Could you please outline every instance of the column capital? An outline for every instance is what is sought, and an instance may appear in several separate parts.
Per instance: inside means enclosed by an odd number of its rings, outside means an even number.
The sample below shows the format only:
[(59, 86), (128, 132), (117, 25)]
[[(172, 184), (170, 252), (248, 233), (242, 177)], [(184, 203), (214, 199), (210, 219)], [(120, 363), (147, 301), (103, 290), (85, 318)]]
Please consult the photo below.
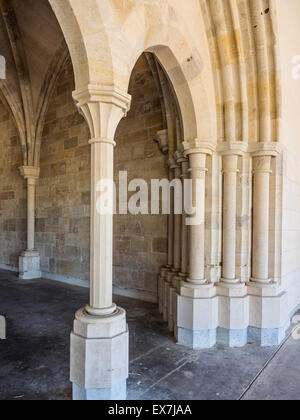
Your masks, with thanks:
[(40, 169), (39, 167), (27, 166), (23, 166), (19, 168), (19, 169), (21, 176), (22, 176), (26, 179), (30, 179), (37, 180), (39, 177), (40, 173)]
[(178, 165), (179, 164), (184, 163), (184, 162), (188, 162), (188, 158), (184, 156), (184, 152), (182, 151), (176, 151), (174, 154), (174, 158)]
[(84, 117), (89, 127), (91, 135), (91, 139), (107, 139), (111, 141), (114, 141), (115, 132), (120, 121), (126, 115), (130, 108), (131, 96), (127, 93), (122, 91), (115, 86), (89, 85), (86, 88), (79, 90), (73, 92), (73, 97), (79, 110)]
[(158, 144), (163, 154), (165, 154), (167, 153), (169, 149), (169, 144), (168, 131), (169, 130), (166, 129), (158, 131), (154, 139)]
[(283, 150), (281, 144), (277, 142), (260, 142), (262, 143), (251, 144), (248, 148), (248, 152), (254, 157), (266, 156), (275, 157), (281, 154)]
[(242, 156), (246, 153), (248, 148), (248, 144), (244, 142), (240, 141), (238, 142), (224, 142), (217, 147), (217, 152), (218, 152), (223, 156)]
[(212, 155), (216, 150), (216, 144), (213, 143), (209, 141), (203, 141), (199, 139), (195, 139), (193, 140), (185, 141), (183, 144), (185, 157), (186, 156), (188, 156), (192, 154), (199, 154)]
[(265, 173), (270, 174), (272, 173), (271, 168), (271, 161), (272, 155), (267, 154), (267, 155), (264, 154), (260, 155), (261, 154), (253, 156), (253, 172), (254, 174), (261, 173)]
[(179, 168), (179, 167), (174, 158), (170, 158), (168, 161), (168, 165), (170, 170), (173, 170)]

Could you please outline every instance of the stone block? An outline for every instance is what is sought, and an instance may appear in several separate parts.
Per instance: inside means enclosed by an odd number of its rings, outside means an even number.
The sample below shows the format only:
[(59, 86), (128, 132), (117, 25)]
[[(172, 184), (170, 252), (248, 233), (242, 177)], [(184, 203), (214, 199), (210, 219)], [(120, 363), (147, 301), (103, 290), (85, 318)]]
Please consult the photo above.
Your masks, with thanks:
[(20, 258), (19, 256), (19, 278), (25, 280), (38, 279), (42, 277), (40, 265), (40, 257), (37, 252), (32, 254), (32, 255), (24, 253)]

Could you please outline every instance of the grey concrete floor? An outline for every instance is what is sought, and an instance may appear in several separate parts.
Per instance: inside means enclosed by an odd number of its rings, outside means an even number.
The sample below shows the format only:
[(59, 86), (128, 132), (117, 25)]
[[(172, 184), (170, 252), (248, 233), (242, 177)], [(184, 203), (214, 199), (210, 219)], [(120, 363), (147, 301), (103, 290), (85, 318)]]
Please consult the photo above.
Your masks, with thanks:
[[(161, 318), (155, 305), (121, 297), (115, 297), (116, 303), (126, 309), (130, 332), (130, 377), (128, 381), (128, 399), (133, 400), (227, 400), (248, 399), (252, 400), (269, 399), (273, 400), (300, 399), (300, 342), (290, 337), (282, 347), (263, 348), (248, 346), (242, 349), (230, 349), (219, 346), (213, 349), (197, 351), (187, 349), (176, 344)], [(0, 341), (0, 400), (71, 400), (71, 386), (69, 382), (69, 335), (71, 330), (75, 311), (86, 304), (88, 300), (88, 290), (45, 280), (22, 282), (13, 274), (0, 270), (0, 313), (7, 317), (7, 341)]]

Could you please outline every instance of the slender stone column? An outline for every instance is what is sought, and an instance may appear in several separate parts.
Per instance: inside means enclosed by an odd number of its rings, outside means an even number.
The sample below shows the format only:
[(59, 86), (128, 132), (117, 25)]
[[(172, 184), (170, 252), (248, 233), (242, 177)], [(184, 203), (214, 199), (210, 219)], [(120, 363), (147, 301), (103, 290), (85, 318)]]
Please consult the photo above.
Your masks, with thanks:
[(223, 170), (223, 242), (222, 265), (222, 278), (220, 282), (217, 286), (217, 290), (219, 298), (219, 321), (217, 338), (217, 342), (226, 346), (233, 347), (243, 347), (247, 342), (247, 331), (249, 323), (249, 302), (246, 285), (236, 278), (236, 262), (237, 196), (237, 186), (238, 160), (247, 150), (247, 144), (242, 142), (229, 142), (219, 146), (219, 150), (222, 154)]
[[(73, 331), (71, 335), (71, 381), (73, 385), (73, 399), (78, 400), (126, 399), (126, 380), (128, 376), (128, 333), (125, 311), (113, 304), (112, 297), (113, 239), (113, 170), (114, 136), (118, 124), (129, 108), (130, 97), (113, 86), (89, 86), (84, 90), (75, 92), (74, 97), (78, 103), (78, 107), (88, 122), (91, 134), (91, 210), (91, 235), (90, 304), (76, 313)], [(101, 197), (105, 192), (107, 201), (111, 200), (107, 208), (101, 208)]]
[(23, 252), (19, 260), (19, 270), (20, 272), (19, 277), (22, 279), (35, 279), (41, 277), (40, 264), (40, 258), (39, 254), (35, 249), (35, 204), (36, 186), (36, 182), (39, 178), (40, 170), (38, 167), (24, 166), (20, 168), (21, 175), (26, 179), (27, 183), (27, 250)]
[[(174, 214), (173, 219), (174, 225), (173, 230), (174, 234), (173, 247), (173, 267), (169, 277), (170, 283), (169, 300), (168, 326), (170, 331), (174, 331), (174, 322), (176, 314), (176, 299), (178, 288), (178, 278), (177, 276), (180, 270), (181, 264), (181, 230), (182, 214), (175, 214), (175, 210), (181, 205), (181, 197), (177, 196), (178, 192), (175, 187), (173, 196), (174, 202)], [(172, 168), (174, 172), (174, 180), (181, 183), (181, 166), (177, 162), (177, 156), (175, 152), (174, 156), (174, 160)]]
[(180, 261), (178, 264), (179, 266), (178, 271), (176, 268), (177, 275), (173, 279), (173, 284), (174, 288), (173, 295), (173, 321), (171, 325), (168, 326), (174, 330), (174, 334), (176, 339), (178, 338), (178, 330), (177, 321), (178, 307), (177, 309), (178, 293), (180, 292), (180, 288), (181, 282), (187, 278), (188, 274), (188, 227), (186, 223), (186, 216), (184, 210), (184, 180), (188, 178), (189, 174), (188, 170), (189, 168), (189, 164), (188, 160), (181, 151), (175, 152), (175, 159), (177, 164), (181, 170), (175, 169), (175, 174), (178, 178), (180, 176), (182, 188), (182, 213), (180, 217), (177, 222), (180, 227)]
[[(171, 238), (173, 225), (172, 220), (173, 214), (168, 216), (168, 262), (166, 266), (161, 268), (158, 283), (158, 303), (160, 315), (164, 313), (165, 301), (165, 283), (167, 280), (167, 274), (172, 267), (173, 254), (173, 250), (171, 246), (172, 242), (170, 238)], [(168, 129), (163, 129), (165, 130), (158, 131), (156, 136), (154, 140), (158, 143), (160, 149), (163, 154), (167, 154), (169, 150), (169, 142)], [(172, 173), (169, 169), (169, 165), (168, 163), (169, 176), (171, 179)]]
[(224, 178), (223, 189), (223, 260), (222, 273), (223, 275), (222, 282), (229, 284), (236, 284), (240, 281), (236, 277), (236, 219), (237, 197), (237, 184), (238, 162), (238, 155), (227, 155), (223, 157), (223, 174)]
[(262, 156), (254, 156), (253, 161), (253, 241), (252, 264), (252, 282), (260, 284), (268, 284), (272, 281), (269, 277), (269, 218), (270, 206), (269, 202), (270, 186), (271, 162), (271, 156), (267, 155)]
[[(182, 214), (174, 214), (174, 259), (173, 272), (177, 274), (179, 273), (181, 266), (181, 232)], [(174, 179), (181, 182), (181, 167), (176, 161), (176, 165), (174, 167)], [(179, 199), (181, 205), (181, 197), (178, 197), (174, 195), (174, 203), (176, 202), (179, 204), (178, 201)], [(178, 207), (175, 203), (174, 208)]]
[(190, 227), (190, 270), (187, 282), (192, 285), (204, 285), (208, 282), (205, 277), (205, 262), (204, 258), (205, 252), (205, 181), (207, 169), (206, 166), (206, 162), (207, 154), (195, 152), (189, 155), (190, 161), (190, 168), (189, 170), (191, 175), (193, 192), (192, 192), (194, 203), (197, 210), (197, 215), (198, 221)]
[(183, 212), (182, 219), (181, 242), (181, 271), (178, 275), (182, 278), (187, 278), (188, 274), (189, 264), (189, 255), (188, 232), (188, 227), (186, 221), (186, 215), (184, 207), (185, 186), (185, 182), (189, 177), (189, 160), (183, 156), (177, 161), (181, 163), (182, 169), (182, 175), (181, 175), (183, 187)]
[[(171, 269), (174, 267), (174, 196), (175, 195), (171, 194), (170, 201), (170, 213), (168, 219), (168, 268)], [(173, 160), (169, 160), (168, 164), (169, 168), (169, 181), (172, 182), (174, 178), (174, 162)]]
[[(171, 190), (170, 199), (170, 213), (168, 217), (168, 263), (162, 273), (164, 278), (163, 293), (163, 318), (165, 322), (168, 322), (169, 317), (170, 305), (170, 289), (172, 281), (174, 264), (174, 195)], [(168, 160), (169, 174), (169, 180), (171, 183), (174, 179), (174, 163), (173, 159)]]

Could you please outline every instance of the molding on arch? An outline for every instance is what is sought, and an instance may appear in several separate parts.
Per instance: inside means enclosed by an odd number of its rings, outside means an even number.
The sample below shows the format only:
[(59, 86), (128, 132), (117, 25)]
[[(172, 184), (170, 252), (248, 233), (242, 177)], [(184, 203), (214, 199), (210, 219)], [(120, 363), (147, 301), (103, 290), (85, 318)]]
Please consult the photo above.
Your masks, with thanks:
[[(116, 3), (106, 0), (101, 1), (89, 0), (84, 9), (89, 8), (90, 14), (84, 13), (80, 2), (70, 4), (70, 0), (49, 0), (64, 32), (72, 57), (74, 67), (77, 89), (89, 84), (114, 85), (124, 91), (128, 86), (131, 72), (139, 56), (146, 51), (155, 53), (168, 75), (175, 89), (183, 116), (185, 140), (210, 138), (214, 143), (233, 142), (241, 140), (247, 143), (279, 141), (280, 89), (277, 39), (276, 8), (274, 0), (242, 0), (238, 2), (231, 0), (224, 2), (213, 0), (194, 0), (184, 7), (176, 2), (145, 2), (137, 0), (127, 5), (116, 7)], [(197, 34), (190, 35), (198, 25)], [(97, 49), (96, 45), (101, 45), (101, 49)]]

